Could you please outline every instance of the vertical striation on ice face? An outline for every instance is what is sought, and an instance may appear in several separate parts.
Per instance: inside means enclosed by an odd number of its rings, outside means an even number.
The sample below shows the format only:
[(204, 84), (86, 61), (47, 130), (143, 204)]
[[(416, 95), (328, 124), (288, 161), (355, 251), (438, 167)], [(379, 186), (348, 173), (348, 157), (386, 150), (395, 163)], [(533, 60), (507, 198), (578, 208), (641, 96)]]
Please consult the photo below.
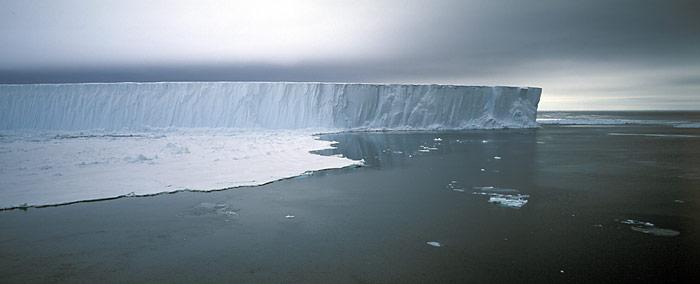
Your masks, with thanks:
[(98, 129), (133, 129), (178, 127), (299, 129), (304, 128), (354, 129), (459, 129), (482, 128), (517, 128), (536, 127), (536, 112), (541, 92), (540, 88), (425, 85), (266, 82), (161, 82), (157, 83), (105, 83), (0, 85), (0, 130), (23, 129), (79, 130)]

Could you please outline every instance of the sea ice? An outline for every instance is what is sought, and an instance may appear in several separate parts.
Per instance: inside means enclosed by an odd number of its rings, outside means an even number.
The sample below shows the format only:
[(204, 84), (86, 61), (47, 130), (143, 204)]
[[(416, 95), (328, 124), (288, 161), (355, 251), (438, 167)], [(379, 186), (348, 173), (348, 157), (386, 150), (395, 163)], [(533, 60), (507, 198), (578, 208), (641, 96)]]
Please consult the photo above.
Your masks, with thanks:
[(642, 221), (628, 219), (620, 222), (620, 223), (630, 225), (630, 229), (634, 231), (643, 233), (657, 236), (670, 237), (679, 236), (680, 232), (674, 230), (656, 227), (653, 223)]
[[(478, 195), (482, 195), (489, 196), (488, 202), (491, 203), (497, 204), (503, 207), (513, 208), (517, 209), (522, 207), (528, 203), (529, 195), (516, 193), (520, 191), (513, 189), (503, 188), (499, 188), (491, 186), (487, 186), (485, 187), (474, 187), (474, 189), (480, 190), (477, 192), (473, 192), (473, 194)], [(505, 194), (510, 193), (512, 194)]]
[(16, 207), (25, 203), (31, 206), (49, 205), (130, 195), (137, 196), (184, 190), (204, 191), (262, 184), (284, 178), (297, 176), (309, 171), (358, 165), (363, 162), (335, 156), (323, 156), (309, 152), (331, 148), (332, 141), (317, 140), (310, 131), (295, 130), (285, 131), (179, 130), (163, 132), (159, 135), (137, 135), (118, 137), (96, 135), (68, 139), (46, 134), (1, 140), (0, 144), (5, 151), (0, 152), (0, 208)]

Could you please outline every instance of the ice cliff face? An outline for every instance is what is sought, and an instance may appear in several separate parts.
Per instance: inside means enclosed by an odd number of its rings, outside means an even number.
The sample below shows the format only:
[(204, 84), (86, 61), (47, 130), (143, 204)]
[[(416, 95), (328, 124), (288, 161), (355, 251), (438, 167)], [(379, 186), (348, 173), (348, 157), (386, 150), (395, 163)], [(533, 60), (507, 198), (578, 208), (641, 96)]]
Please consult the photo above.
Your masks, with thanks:
[(171, 127), (246, 128), (294, 129), (305, 128), (360, 129), (434, 129), (513, 128), (536, 127), (536, 112), (541, 92), (540, 88), (429, 85), (393, 85), (369, 84), (264, 82), (164, 82), (160, 83), (110, 83), (62, 84), (0, 85), (0, 129), (40, 129), (63, 130), (167, 128)]

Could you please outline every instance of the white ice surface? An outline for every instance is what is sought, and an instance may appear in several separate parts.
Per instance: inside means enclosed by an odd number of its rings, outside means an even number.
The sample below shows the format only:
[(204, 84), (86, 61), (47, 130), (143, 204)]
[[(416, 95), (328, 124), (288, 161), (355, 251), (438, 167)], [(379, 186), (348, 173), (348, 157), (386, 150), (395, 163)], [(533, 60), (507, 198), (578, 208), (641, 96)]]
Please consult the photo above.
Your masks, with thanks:
[(284, 178), (296, 176), (308, 171), (344, 167), (362, 163), (337, 156), (326, 156), (310, 153), (310, 151), (332, 148), (332, 142), (319, 140), (312, 136), (312, 131), (263, 131), (203, 130), (196, 130), (140, 133), (133, 137), (57, 135), (2, 136), (0, 140), (0, 209), (23, 206), (60, 204), (85, 200), (101, 199), (122, 196), (145, 195), (189, 189), (202, 191), (263, 184)]
[(326, 128), (341, 129), (453, 129), (538, 127), (535, 121), (541, 88), (434, 85), (412, 85), (282, 82), (164, 82), (160, 83), (115, 83), (0, 85), (0, 130), (23, 129), (77, 130), (96, 129), (118, 130), (123, 129), (180, 128), (259, 128), (282, 129)]

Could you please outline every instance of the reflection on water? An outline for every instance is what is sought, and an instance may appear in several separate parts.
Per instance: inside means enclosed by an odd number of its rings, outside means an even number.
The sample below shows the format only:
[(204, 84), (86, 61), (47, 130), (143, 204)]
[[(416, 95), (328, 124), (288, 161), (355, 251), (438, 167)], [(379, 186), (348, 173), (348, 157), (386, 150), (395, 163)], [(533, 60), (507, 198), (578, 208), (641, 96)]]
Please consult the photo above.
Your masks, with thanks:
[[(351, 159), (359, 160), (364, 159), (369, 167), (379, 169), (404, 165), (414, 158), (437, 155), (443, 157), (447, 166), (464, 167), (477, 167), (478, 172), (481, 168), (494, 170), (507, 168), (515, 166), (525, 169), (530, 168), (533, 159), (534, 147), (536, 147), (536, 130), (502, 130), (496, 131), (480, 130), (457, 132), (356, 132), (321, 135), (321, 139), (337, 141), (337, 149), (319, 152), (323, 154), (341, 154)], [(500, 165), (491, 160), (508, 159), (512, 160)], [(455, 160), (445, 158), (453, 153), (459, 155), (459, 159)], [(513, 160), (516, 156), (518, 161)]]
[[(337, 149), (328, 150), (323, 153), (328, 155), (339, 154), (355, 160), (364, 159), (369, 170), (389, 170), (396, 169), (410, 175), (420, 175), (424, 182), (434, 184), (430, 187), (439, 190), (447, 190), (456, 194), (472, 192), (473, 200), (483, 200), (496, 206), (517, 209), (526, 205), (531, 197), (527, 194), (533, 187), (533, 173), (537, 143), (536, 130), (503, 130), (498, 131), (432, 132), (382, 132), (344, 133), (325, 135), (321, 139), (337, 141)], [(464, 190), (473, 187), (475, 192)], [(486, 195), (487, 199), (481, 198), (477, 195)]]

